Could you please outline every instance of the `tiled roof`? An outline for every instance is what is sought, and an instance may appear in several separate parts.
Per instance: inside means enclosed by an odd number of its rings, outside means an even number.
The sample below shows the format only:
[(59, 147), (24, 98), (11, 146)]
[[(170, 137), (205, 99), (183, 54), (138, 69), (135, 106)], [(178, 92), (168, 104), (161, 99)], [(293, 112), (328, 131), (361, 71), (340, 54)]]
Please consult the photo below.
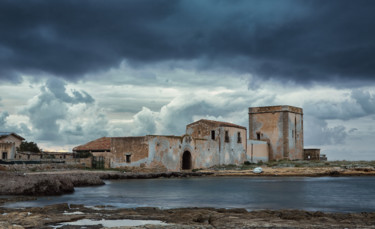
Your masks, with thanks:
[(83, 145), (78, 146), (74, 148), (73, 147), (73, 151), (96, 151), (100, 150), (105, 151), (107, 150), (108, 151), (110, 150), (111, 142), (111, 138), (109, 137), (104, 137), (91, 141)]
[(199, 120), (195, 122), (188, 124), (188, 126), (199, 123), (200, 122), (204, 122), (213, 124), (220, 127), (233, 127), (237, 128), (246, 129), (246, 127), (242, 126), (227, 122), (218, 121), (212, 120), (203, 119)]
[(21, 140), (26, 140), (24, 138), (12, 132), (0, 132), (0, 139), (6, 137), (10, 135), (12, 135), (20, 139)]

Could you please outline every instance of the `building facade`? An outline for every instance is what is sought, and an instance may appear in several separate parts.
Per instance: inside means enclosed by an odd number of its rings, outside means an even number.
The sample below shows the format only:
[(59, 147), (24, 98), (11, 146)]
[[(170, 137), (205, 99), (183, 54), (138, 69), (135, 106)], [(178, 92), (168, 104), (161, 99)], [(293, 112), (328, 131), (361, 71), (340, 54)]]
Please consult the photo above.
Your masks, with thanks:
[(0, 159), (5, 160), (7, 160), (14, 159), (16, 154), (16, 150), (20, 145), (24, 139), (24, 138), (14, 133), (8, 132), (0, 132), (0, 150), (1, 156), (0, 154)]
[(161, 135), (151, 135), (132, 137), (104, 137), (74, 148), (74, 153), (89, 152), (95, 157), (101, 158), (107, 168), (139, 167), (144, 168), (159, 168), (171, 171), (177, 171), (211, 167), (217, 165), (242, 164), (246, 161), (255, 163), (262, 161), (287, 159), (292, 160), (303, 160), (303, 113), (301, 108), (289, 106), (274, 106), (270, 107), (255, 107), (249, 108), (249, 139), (247, 135), (247, 128), (231, 123), (203, 119), (187, 125), (185, 134), (181, 136)]
[(303, 141), (303, 112), (302, 108), (290, 106), (268, 106), (266, 107), (253, 107), (249, 108), (249, 139), (260, 141), (267, 141), (269, 145), (269, 160), (280, 160), (284, 159), (289, 160), (303, 160), (303, 150), (304, 146)]

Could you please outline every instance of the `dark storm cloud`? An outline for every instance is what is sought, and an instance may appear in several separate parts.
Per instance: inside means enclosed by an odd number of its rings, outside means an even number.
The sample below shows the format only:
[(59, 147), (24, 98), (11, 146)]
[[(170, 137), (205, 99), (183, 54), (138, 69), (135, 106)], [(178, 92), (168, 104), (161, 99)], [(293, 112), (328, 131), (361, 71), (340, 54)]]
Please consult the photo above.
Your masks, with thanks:
[(343, 0), (321, 1), (276, 0), (228, 1), (215, 0), (157, 1), (68, 1), (0, 1), (0, 79), (19, 81), (16, 73), (46, 73), (64, 77), (71, 80), (77, 79), (87, 73), (115, 67), (123, 60), (139, 64), (161, 61), (201, 59), (199, 68), (227, 67), (242, 72), (248, 72), (264, 79), (292, 80), (300, 83), (331, 80), (337, 82), (349, 79), (368, 82), (374, 80), (375, 66), (375, 1), (369, 0), (347, 1)]

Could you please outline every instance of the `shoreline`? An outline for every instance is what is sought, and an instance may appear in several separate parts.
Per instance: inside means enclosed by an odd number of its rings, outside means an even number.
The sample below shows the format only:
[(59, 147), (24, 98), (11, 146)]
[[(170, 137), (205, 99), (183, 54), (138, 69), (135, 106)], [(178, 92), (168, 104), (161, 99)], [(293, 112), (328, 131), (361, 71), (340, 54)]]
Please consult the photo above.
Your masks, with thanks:
[[(111, 208), (111, 206), (102, 206), (88, 207), (83, 205), (67, 204), (55, 204), (42, 207), (8, 208), (3, 207), (4, 203), (34, 200), (39, 196), (60, 195), (74, 192), (74, 187), (78, 187), (104, 184), (103, 180), (136, 179), (176, 178), (191, 177), (221, 177), (225, 176), (256, 177), (329, 177), (375, 176), (374, 171), (366, 169), (359, 170), (351, 169), (344, 169), (335, 167), (329, 168), (273, 168), (263, 167), (264, 173), (255, 174), (250, 170), (202, 170), (195, 172), (124, 173), (119, 171), (66, 170), (23, 173), (7, 172), (0, 172), (0, 184), (7, 184), (0, 187), (1, 195), (5, 189), (9, 191), (6, 195), (16, 195), (0, 198), (0, 228), (52, 228), (60, 223), (81, 220), (122, 220), (126, 219), (137, 220), (160, 220), (168, 225), (155, 225), (124, 227), (117, 228), (177, 228), (185, 229), (190, 228), (303, 228), (375, 228), (375, 212), (356, 212), (346, 213), (280, 209), (282, 210), (255, 210), (251, 211), (236, 208), (228, 209), (197, 207), (163, 209), (152, 207), (124, 208)], [(85, 228), (104, 228), (99, 225), (89, 225)], [(64, 226), (64, 228), (81, 228), (81, 226)], [(66, 189), (65, 185), (69, 185), (70, 189)], [(12, 194), (12, 189), (18, 192)]]
[[(149, 207), (110, 209), (106, 206), (96, 206), (92, 208), (81, 205), (69, 204), (64, 203), (40, 207), (33, 207), (21, 209), (11, 209), (0, 207), (0, 228), (51, 228), (63, 222), (70, 222), (84, 219), (97, 220), (122, 220), (126, 219), (135, 220), (159, 220), (168, 224), (166, 225), (158, 225), (131, 227), (116, 227), (119, 228), (375, 228), (375, 212), (347, 213), (331, 213), (315, 211), (293, 210), (281, 209), (283, 210), (261, 210), (249, 211), (239, 208), (232, 209), (200, 208), (186, 208), (164, 209)], [(97, 225), (92, 225), (85, 228), (104, 228)], [(69, 228), (82, 228), (80, 227), (66, 227)]]
[(0, 195), (16, 195), (37, 196), (60, 195), (74, 192), (74, 187), (79, 187), (101, 185), (105, 184), (104, 180), (131, 179), (146, 179), (169, 178), (199, 177), (206, 176), (218, 177), (227, 176), (256, 177), (342, 177), (365, 176), (375, 176), (375, 169), (371, 168), (359, 168), (345, 169), (338, 167), (315, 167), (311, 168), (301, 167), (284, 167), (280, 168), (262, 167), (263, 172), (259, 174), (255, 174), (250, 169), (244, 170), (233, 169), (221, 170), (209, 169), (196, 171), (172, 172), (159, 172), (155, 173), (137, 172), (137, 173), (108, 170), (99, 171), (89, 170), (67, 170), (53, 171), (31, 172), (19, 173), (21, 172), (0, 172)]

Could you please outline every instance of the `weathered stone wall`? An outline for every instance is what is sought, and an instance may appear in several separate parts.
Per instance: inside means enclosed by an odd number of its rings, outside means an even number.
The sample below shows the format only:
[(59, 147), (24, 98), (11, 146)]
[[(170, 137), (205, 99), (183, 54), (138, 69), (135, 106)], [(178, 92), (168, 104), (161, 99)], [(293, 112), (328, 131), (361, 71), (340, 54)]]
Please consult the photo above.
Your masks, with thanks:
[[(220, 156), (220, 164), (242, 164), (246, 159), (247, 133), (246, 129), (243, 129), (231, 127), (220, 127), (219, 130), (220, 143), (219, 144), (220, 148), (219, 152)], [(229, 139), (226, 139), (225, 132), (228, 132)], [(240, 143), (238, 140), (238, 132), (240, 135)]]
[(22, 142), (22, 140), (20, 140), (20, 139), (13, 136), (13, 135), (9, 135), (5, 137), (1, 139), (0, 138), (0, 143), (14, 143), (16, 148), (19, 147)]
[(78, 159), (66, 161), (64, 162), (66, 163), (48, 163), (44, 160), (42, 164), (0, 164), (0, 171), (16, 171), (20, 172), (39, 171), (60, 170), (72, 169), (76, 169), (91, 168), (91, 158), (82, 158)]
[(15, 159), (18, 160), (33, 160), (33, 161), (37, 160), (41, 160), (42, 158), (42, 154), (40, 153), (23, 152), (22, 152), (17, 152), (19, 153), (16, 153)]
[(304, 155), (303, 153), (304, 160), (320, 160), (320, 149), (304, 149)]
[(272, 106), (270, 107), (257, 107), (249, 108), (249, 139), (256, 140), (263, 140), (268, 142), (270, 147), (269, 150), (269, 160), (276, 160), (287, 159), (294, 160), (303, 158), (303, 112), (301, 108), (289, 106)]
[(92, 154), (93, 156), (98, 157), (102, 156), (104, 159), (104, 168), (111, 168), (111, 165), (114, 157), (112, 153), (110, 152), (92, 152)]
[(69, 158), (64, 160), (66, 165), (71, 166), (75, 166), (79, 168), (91, 168), (92, 166), (92, 157), (87, 157), (89, 158)]
[[(0, 159), (8, 160), (9, 159), (13, 159), (15, 155), (15, 143), (7, 142), (9, 143), (0, 143)], [(7, 153), (4, 155), (2, 154)], [(5, 158), (2, 157), (4, 156)]]
[(247, 140), (247, 161), (254, 163), (256, 163), (261, 162), (259, 161), (265, 162), (269, 161), (269, 147), (267, 142), (265, 141), (251, 140)]
[[(111, 167), (134, 166), (138, 162), (148, 157), (148, 136), (143, 136), (141, 137), (121, 137), (111, 138), (111, 151), (113, 154), (113, 158)], [(126, 156), (130, 154), (130, 162), (126, 162)]]

